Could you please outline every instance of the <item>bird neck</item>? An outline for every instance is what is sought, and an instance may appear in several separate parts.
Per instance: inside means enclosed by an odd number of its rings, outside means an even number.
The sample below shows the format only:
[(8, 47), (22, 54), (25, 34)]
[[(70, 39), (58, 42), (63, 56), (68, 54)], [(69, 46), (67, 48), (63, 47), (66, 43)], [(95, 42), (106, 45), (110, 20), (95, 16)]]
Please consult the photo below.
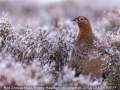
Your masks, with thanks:
[(91, 26), (87, 27), (83, 27), (79, 28), (79, 31), (77, 39), (80, 40), (88, 39), (92, 39), (94, 36), (92, 32), (92, 30)]

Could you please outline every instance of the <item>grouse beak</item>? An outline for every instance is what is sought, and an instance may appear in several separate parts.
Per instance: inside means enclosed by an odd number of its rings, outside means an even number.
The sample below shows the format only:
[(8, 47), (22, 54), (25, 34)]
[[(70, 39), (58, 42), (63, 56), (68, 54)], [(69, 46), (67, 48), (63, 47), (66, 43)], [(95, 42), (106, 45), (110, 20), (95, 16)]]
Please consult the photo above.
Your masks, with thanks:
[(78, 19), (79, 18), (75, 18), (74, 20), (73, 18), (73, 21), (77, 21)]

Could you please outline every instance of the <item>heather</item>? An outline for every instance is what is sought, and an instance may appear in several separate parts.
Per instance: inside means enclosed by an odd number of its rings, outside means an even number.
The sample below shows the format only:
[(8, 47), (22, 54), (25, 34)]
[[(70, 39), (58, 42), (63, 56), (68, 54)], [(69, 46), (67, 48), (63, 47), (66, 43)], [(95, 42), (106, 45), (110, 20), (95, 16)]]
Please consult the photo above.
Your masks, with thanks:
[[(14, 85), (16, 86), (27, 85), (40, 86), (59, 87), (59, 90), (64, 89), (61, 87), (65, 86), (68, 87), (72, 86), (76, 87), (89, 86), (102, 86), (106, 87), (113, 86), (117, 87), (116, 89), (120, 88), (120, 42), (120, 10), (118, 5), (119, 1), (115, 0), (114, 2), (106, 0), (104, 1), (92, 1), (84, 0), (86, 1), (77, 0), (71, 1), (73, 0), (67, 1), (67, 0), (59, 2), (51, 3), (42, 3), (42, 1), (29, 1), (15, 0), (17, 1), (11, 0), (1, 0), (0, 3), (0, 84), (1, 90), (3, 89), (3, 86), (10, 86)], [(82, 74), (75, 78), (75, 70), (73, 70), (69, 67), (69, 63), (71, 56), (71, 52), (73, 48), (73, 44), (78, 32), (78, 27), (75, 22), (71, 20), (80, 15), (85, 15), (90, 19), (93, 30), (95, 34), (100, 40), (100, 42), (95, 42), (96, 48), (102, 47), (101, 52), (105, 52), (104, 53), (101, 58), (107, 62), (107, 66), (103, 66), (103, 71), (109, 74), (105, 80), (97, 79), (93, 80), (90, 75), (87, 76)], [(94, 58), (102, 54), (98, 52), (94, 52), (94, 54), (89, 56)], [(101, 3), (97, 6), (96, 3)]]

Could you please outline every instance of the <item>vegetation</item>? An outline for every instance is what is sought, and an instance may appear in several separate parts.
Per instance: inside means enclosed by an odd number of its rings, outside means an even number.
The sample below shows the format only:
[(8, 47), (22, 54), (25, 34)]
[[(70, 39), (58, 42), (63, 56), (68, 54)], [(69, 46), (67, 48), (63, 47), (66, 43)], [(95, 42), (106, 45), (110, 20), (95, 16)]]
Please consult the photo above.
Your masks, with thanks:
[[(16, 85), (14, 86), (28, 85), (43, 86), (50, 87), (54, 87), (53, 90), (57, 89), (61, 90), (63, 87), (68, 89), (72, 86), (71, 88), (76, 89), (85, 87), (85, 90), (90, 89), (89, 85), (92, 87), (96, 86), (100, 88), (104, 87), (115, 90), (116, 89), (120, 90), (120, 31), (120, 9), (110, 5), (114, 9), (110, 9), (104, 6), (104, 12), (99, 5), (97, 6), (92, 2), (91, 4), (81, 5), (85, 2), (77, 3), (80, 1), (64, 1), (61, 3), (55, 3), (42, 5), (40, 1), (37, 3), (28, 1), (23, 1), (1, 0), (0, 3), (0, 85), (2, 90), (5, 86), (9, 86)], [(73, 48), (73, 44), (76, 37), (78, 28), (76, 24), (71, 20), (81, 14), (87, 16), (91, 20), (93, 28), (95, 34), (100, 40), (100, 42), (95, 42), (96, 47), (103, 47), (104, 51), (108, 53), (103, 55), (102, 59), (106, 61), (107, 66), (103, 66), (102, 70), (109, 74), (104, 81), (100, 79), (92, 80), (89, 74), (88, 76), (82, 74), (78, 77), (75, 77), (75, 70), (73, 70), (69, 67), (69, 63), (71, 55), (71, 52)], [(100, 54), (96, 52), (96, 55), (92, 55), (95, 57)], [(86, 3), (90, 3), (88, 0)]]

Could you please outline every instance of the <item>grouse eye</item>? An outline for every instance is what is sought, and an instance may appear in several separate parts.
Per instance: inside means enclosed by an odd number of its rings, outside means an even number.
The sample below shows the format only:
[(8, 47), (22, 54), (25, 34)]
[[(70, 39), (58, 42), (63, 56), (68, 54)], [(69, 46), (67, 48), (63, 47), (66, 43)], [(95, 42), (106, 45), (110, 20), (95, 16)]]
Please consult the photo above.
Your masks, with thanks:
[(83, 18), (79, 18), (80, 22), (81, 21), (85, 20)]

